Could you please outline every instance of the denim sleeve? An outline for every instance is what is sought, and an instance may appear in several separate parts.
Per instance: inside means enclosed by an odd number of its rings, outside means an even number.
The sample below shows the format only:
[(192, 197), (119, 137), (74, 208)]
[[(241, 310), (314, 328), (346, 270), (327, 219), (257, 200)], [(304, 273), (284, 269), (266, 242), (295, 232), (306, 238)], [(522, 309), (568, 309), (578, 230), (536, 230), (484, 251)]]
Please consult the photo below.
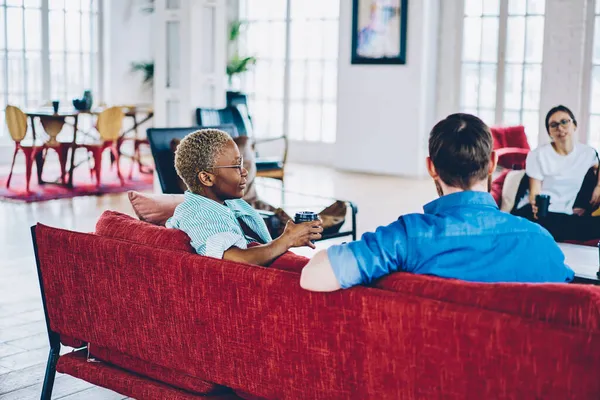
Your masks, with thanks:
[(358, 241), (330, 247), (327, 251), (328, 257), (336, 277), (342, 288), (346, 288), (356, 285), (369, 283), (376, 279), (401, 269), (406, 264), (407, 252), (407, 237), (405, 225), (401, 219), (387, 226), (380, 227), (374, 232), (365, 233)]

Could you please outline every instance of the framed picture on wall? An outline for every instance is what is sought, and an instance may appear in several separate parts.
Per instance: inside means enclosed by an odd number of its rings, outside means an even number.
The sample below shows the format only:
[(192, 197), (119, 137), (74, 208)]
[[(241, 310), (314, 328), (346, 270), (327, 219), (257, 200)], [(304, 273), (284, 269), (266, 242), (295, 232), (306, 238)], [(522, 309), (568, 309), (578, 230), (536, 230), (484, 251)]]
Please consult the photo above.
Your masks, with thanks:
[(408, 0), (353, 0), (352, 49), (351, 64), (406, 64), (406, 59), (407, 10)]

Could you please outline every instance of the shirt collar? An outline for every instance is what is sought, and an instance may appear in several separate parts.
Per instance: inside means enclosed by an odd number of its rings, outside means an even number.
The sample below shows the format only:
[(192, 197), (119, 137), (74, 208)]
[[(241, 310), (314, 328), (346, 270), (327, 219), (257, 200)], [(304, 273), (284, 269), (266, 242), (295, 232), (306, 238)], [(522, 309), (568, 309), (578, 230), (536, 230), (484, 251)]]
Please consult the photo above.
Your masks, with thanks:
[(491, 207), (498, 209), (497, 205), (490, 193), (478, 191), (463, 191), (443, 196), (427, 204), (423, 208), (425, 214), (439, 214), (451, 208), (469, 206), (478, 206)]
[(227, 205), (223, 205), (215, 201), (204, 196), (193, 193), (189, 191), (185, 191), (184, 195), (184, 199), (192, 202), (208, 210), (212, 210), (218, 212), (229, 212), (231, 211)]
[(213, 200), (208, 198), (201, 195), (196, 194), (189, 191), (185, 191), (184, 195), (186, 200), (192, 200), (196, 204), (209, 210), (217, 212), (225, 212), (227, 213), (232, 212), (237, 215), (238, 214), (246, 214), (245, 210), (242, 209), (239, 204), (240, 199), (225, 200), (225, 204), (221, 204)]

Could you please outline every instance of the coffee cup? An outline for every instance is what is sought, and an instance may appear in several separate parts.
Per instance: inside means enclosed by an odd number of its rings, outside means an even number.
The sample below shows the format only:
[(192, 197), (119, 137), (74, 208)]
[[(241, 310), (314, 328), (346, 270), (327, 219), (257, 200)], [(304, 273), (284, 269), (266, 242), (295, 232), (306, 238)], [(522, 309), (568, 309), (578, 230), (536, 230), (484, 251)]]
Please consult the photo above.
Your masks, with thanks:
[[(320, 219), (317, 213), (310, 211), (300, 211), (295, 214), (294, 222), (297, 224), (316, 220)], [(313, 243), (316, 241), (312, 240), (310, 241)]]
[(548, 214), (548, 210), (550, 202), (550, 195), (540, 194), (536, 196), (536, 197), (537, 215), (538, 218), (543, 218), (547, 216)]
[(300, 223), (307, 222), (319, 219), (318, 214), (314, 212), (310, 211), (300, 211), (295, 214), (294, 222), (297, 224)]

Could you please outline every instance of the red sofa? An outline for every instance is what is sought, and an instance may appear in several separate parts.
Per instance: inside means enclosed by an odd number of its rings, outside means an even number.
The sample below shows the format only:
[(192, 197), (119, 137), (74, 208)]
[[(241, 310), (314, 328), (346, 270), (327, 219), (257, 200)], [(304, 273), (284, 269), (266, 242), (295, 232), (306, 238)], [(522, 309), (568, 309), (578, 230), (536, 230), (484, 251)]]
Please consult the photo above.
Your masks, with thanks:
[[(549, 284), (480, 284), (401, 273), (393, 274), (372, 285), (327, 294), (306, 292), (299, 287), (299, 272), (307, 259), (287, 254), (268, 268), (207, 258), (192, 253), (187, 236), (181, 232), (151, 225), (114, 212), (106, 212), (98, 222), (95, 234), (73, 232), (37, 224), (32, 230), (51, 347), (42, 398), (50, 398), (56, 370), (139, 399), (243, 398), (290, 399), (414, 399), (513, 398), (600, 399), (600, 288), (594, 286)], [(83, 348), (59, 357), (60, 344)]]

